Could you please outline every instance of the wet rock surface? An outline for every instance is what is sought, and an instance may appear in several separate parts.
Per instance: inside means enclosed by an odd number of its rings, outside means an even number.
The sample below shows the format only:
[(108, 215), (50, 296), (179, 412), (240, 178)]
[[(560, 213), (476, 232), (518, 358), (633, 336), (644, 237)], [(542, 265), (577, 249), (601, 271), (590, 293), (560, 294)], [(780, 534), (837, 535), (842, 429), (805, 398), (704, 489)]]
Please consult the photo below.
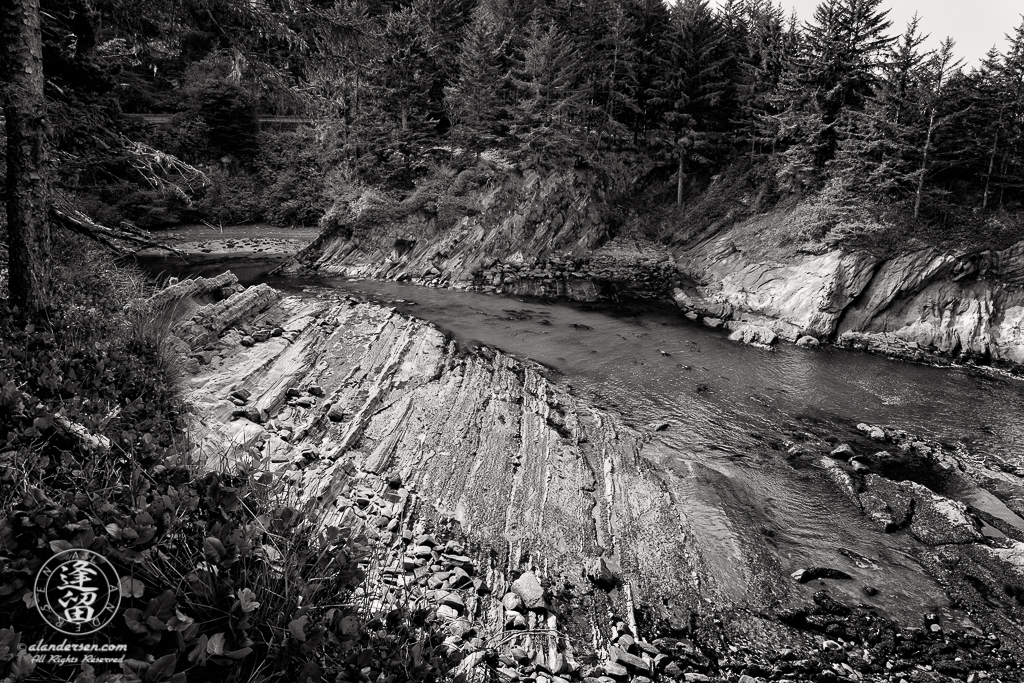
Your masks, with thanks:
[[(851, 424), (849, 433), (804, 440), (791, 460), (828, 469), (827, 477), (880, 534), (905, 535), (919, 565), (950, 597), (950, 608), (897, 619), (885, 616), (887, 593), (831, 567), (809, 567), (805, 584), (767, 557), (741, 557), (747, 573), (718, 574), (712, 548), (692, 522), (692, 504), (642, 455), (649, 433), (626, 426), (616, 414), (584, 405), (564, 387), (546, 378), (544, 369), (490, 349), (464, 354), (436, 328), (384, 308), (334, 296), (272, 297), (252, 288), (191, 311), (184, 329), (211, 356), (190, 381), (189, 398), (197, 428), (196, 452), (225, 454), (212, 468), (248, 463), (257, 476), (269, 475), (305, 505), (327, 512), (325, 523), (360, 529), (385, 556), (370, 609), (399, 601), (425, 601), (446, 629), (466, 673), (489, 671), (501, 680), (562, 681), (747, 680), (836, 681), (964, 680), (983, 674), (993, 680), (1020, 681), (1024, 572), (1024, 531), (1013, 524), (1024, 490), (1020, 474), (973, 460), (969, 453), (884, 427)], [(830, 455), (838, 438), (849, 445), (857, 459)]]

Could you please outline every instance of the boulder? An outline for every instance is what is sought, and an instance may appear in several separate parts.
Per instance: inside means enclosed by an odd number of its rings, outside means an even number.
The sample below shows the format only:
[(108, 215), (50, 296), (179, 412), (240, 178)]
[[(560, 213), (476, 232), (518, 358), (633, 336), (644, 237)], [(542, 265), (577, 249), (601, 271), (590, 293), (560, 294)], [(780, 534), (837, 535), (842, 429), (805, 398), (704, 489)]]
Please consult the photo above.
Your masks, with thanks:
[(522, 599), (517, 593), (509, 592), (502, 599), (503, 606), (506, 610), (517, 611), (522, 611), (525, 607)]
[(808, 335), (804, 335), (796, 341), (797, 346), (805, 348), (818, 348), (820, 344), (819, 340), (814, 337)]
[(888, 530), (906, 525), (912, 535), (926, 545), (940, 545), (979, 542), (982, 538), (978, 524), (969, 513), (965, 504), (936, 494), (926, 487), (911, 481), (893, 482), (876, 475), (869, 474), (864, 477), (864, 491), (861, 495), (862, 506), (871, 518)]
[(830, 456), (834, 458), (848, 460), (853, 457), (854, 457), (855, 453), (850, 444), (842, 443), (831, 451)]
[(532, 572), (524, 572), (512, 585), (512, 591), (518, 595), (522, 600), (526, 608), (532, 610), (542, 610), (546, 608), (546, 603), (543, 588), (537, 576)]
[(739, 342), (761, 348), (769, 348), (776, 342), (778, 337), (774, 331), (766, 327), (746, 323), (738, 325), (729, 336), (729, 340)]
[(612, 662), (623, 666), (634, 673), (643, 674), (650, 672), (650, 667), (648, 663), (640, 657), (630, 654), (623, 649), (617, 646), (609, 646), (608, 650), (609, 656)]

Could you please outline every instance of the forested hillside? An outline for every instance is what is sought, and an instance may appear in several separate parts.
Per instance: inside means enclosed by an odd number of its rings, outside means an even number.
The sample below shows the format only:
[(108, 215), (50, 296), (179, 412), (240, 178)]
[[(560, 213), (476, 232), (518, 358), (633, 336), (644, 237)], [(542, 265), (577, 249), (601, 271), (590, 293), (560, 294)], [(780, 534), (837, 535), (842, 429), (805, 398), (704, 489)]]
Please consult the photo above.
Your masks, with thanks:
[[(600, 171), (616, 155), (637, 169), (657, 206), (693, 204), (717, 174), (734, 190), (705, 198), (755, 213), (794, 199), (818, 201), (836, 238), (863, 236), (865, 222), (900, 224), (900, 235), (1006, 244), (1019, 240), (1024, 179), (1024, 23), (1011, 35), (1005, 53), (992, 51), (977, 68), (964, 69), (951, 39), (930, 51), (917, 24), (893, 26), (879, 0), (824, 0), (811, 17), (788, 16), (771, 0), (731, 0), (719, 6), (704, 0), (505, 0), (273, 1), (243, 4), (214, 0), (156, 3), (116, 0), (44, 3), (45, 62), (59, 186), (95, 219), (155, 226), (187, 220), (313, 224), (335, 197), (357, 186), (404, 192), (426, 177), (466, 165), (480, 152), (524, 168), (586, 167)], [(311, 122), (294, 130), (259, 124), (259, 116), (286, 114)], [(170, 113), (170, 127), (147, 124), (144, 114)]]

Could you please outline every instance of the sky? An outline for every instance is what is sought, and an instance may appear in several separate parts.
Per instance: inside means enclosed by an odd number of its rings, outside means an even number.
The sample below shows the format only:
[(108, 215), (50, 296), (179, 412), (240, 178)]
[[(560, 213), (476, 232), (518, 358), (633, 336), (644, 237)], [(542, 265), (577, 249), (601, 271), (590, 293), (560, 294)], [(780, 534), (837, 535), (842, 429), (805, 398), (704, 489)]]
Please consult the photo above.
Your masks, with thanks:
[[(1020, 0), (885, 0), (882, 5), (890, 10), (889, 19), (893, 22), (892, 35), (901, 34), (916, 11), (921, 17), (920, 28), (923, 34), (930, 34), (929, 48), (935, 48), (946, 37), (952, 37), (956, 43), (956, 54), (963, 59), (966, 67), (976, 67), (994, 44), (1000, 51), (1006, 48), (1005, 34), (1012, 34), (1021, 23), (1024, 12), (1024, 3)], [(780, 0), (785, 10), (795, 9), (801, 20), (809, 20), (820, 0)]]

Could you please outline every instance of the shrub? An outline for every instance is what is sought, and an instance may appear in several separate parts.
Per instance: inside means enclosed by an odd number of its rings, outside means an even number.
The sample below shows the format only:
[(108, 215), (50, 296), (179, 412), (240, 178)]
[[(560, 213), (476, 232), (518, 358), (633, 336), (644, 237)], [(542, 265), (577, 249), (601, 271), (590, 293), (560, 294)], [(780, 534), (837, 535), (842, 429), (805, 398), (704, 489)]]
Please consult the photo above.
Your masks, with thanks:
[(123, 611), (97, 636), (76, 639), (85, 643), (123, 643), (129, 648), (120, 670), (108, 674), (85, 664), (75, 680), (136, 682), (253, 681), (371, 680), (385, 682), (438, 679), (443, 648), (424, 612), (396, 604), (372, 622), (356, 593), (368, 593), (362, 566), (372, 559), (368, 539), (348, 529), (324, 526), (318, 517), (300, 512), (268, 475), (257, 476), (243, 464), (232, 472), (202, 472), (186, 458), (185, 410), (176, 391), (173, 367), (166, 362), (167, 326), (143, 306), (122, 306), (148, 292), (148, 285), (134, 272), (117, 267), (99, 251), (71, 240), (60, 245), (58, 302), (43, 319), (29, 319), (0, 303), (0, 489), (0, 610), (18, 628), (0, 630), (0, 676), (12, 681), (65, 678), (69, 669), (34, 663), (18, 652), (18, 644), (61, 640), (42, 620), (34, 605), (33, 580), (42, 564), (59, 551), (84, 547), (105, 556), (119, 572)]

